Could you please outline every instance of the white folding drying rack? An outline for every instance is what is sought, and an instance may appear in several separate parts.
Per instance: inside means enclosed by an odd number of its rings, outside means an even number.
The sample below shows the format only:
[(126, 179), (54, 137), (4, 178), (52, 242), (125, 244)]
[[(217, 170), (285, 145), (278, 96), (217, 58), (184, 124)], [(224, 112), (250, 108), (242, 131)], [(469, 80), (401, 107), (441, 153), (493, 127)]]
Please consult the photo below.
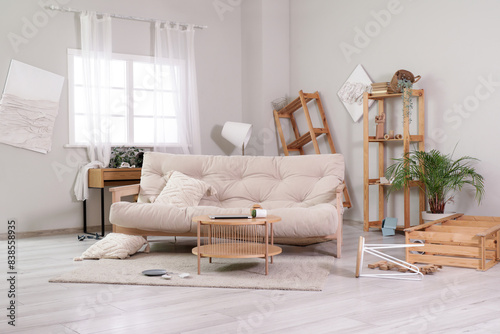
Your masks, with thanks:
[[(405, 261), (396, 258), (387, 254), (381, 252), (380, 249), (390, 249), (425, 246), (422, 244), (365, 244), (365, 238), (360, 235), (358, 246), (358, 250), (356, 266), (356, 278), (361, 277), (369, 277), (384, 278), (408, 280), (421, 280), (423, 276), (418, 267)], [(362, 270), (364, 255), (366, 253), (373, 255), (396, 265), (408, 269), (411, 273), (392, 273), (370, 274), (362, 274)]]

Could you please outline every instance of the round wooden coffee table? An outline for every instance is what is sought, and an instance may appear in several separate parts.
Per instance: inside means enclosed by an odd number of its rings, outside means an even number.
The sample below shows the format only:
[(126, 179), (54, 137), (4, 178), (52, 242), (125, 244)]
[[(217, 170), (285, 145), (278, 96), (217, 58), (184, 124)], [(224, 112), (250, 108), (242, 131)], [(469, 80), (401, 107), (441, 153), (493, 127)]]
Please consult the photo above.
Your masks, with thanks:
[[(281, 253), (282, 249), (274, 244), (273, 224), (280, 221), (280, 217), (272, 215), (264, 218), (236, 219), (211, 219), (208, 215), (198, 216), (193, 218), (193, 222), (197, 222), (197, 247), (193, 248), (192, 253), (198, 256), (198, 274), (200, 274), (200, 265), (201, 257), (208, 257), (211, 264), (211, 257), (218, 258), (265, 258), (265, 274), (268, 275), (268, 269), (269, 257), (271, 257), (271, 263), (273, 263), (273, 256)], [(206, 241), (202, 244), (202, 239)]]

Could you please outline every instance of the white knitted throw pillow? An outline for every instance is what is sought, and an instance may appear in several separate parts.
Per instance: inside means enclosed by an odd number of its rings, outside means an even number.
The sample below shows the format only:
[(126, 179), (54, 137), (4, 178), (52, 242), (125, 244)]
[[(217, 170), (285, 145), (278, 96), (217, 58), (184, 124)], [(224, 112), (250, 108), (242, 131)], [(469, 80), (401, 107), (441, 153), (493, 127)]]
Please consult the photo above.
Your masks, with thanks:
[(140, 250), (143, 245), (147, 245), (144, 252), (149, 252), (150, 247), (149, 244), (145, 238), (141, 236), (129, 235), (118, 233), (109, 233), (106, 237), (89, 247), (81, 256), (74, 259), (76, 261), (80, 261), (86, 259), (99, 259), (103, 258), (112, 259), (122, 259), (126, 258)]
[(200, 180), (188, 176), (178, 171), (172, 171), (163, 176), (167, 181), (166, 185), (156, 199), (149, 199), (153, 202), (159, 204), (170, 204), (179, 207), (190, 207), (198, 205), (203, 196), (207, 195), (210, 196), (216, 194), (216, 190), (210, 185)]

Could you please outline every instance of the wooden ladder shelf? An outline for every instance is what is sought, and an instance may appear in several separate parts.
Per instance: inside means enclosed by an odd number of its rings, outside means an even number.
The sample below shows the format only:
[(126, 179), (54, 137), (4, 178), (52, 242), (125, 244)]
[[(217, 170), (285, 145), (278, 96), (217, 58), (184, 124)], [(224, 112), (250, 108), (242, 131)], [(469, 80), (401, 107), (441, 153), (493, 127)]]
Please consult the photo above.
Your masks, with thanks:
[[(273, 110), (275, 120), (285, 156), (289, 156), (289, 152), (299, 152), (299, 154), (304, 155), (303, 147), (307, 144), (312, 142), (316, 154), (320, 154), (319, 146), (317, 141), (317, 137), (324, 134), (328, 141), (332, 153), (336, 153), (336, 151), (328, 125), (322, 103), (318, 92), (312, 93), (305, 93), (301, 90), (298, 97), (291, 102), (286, 106), (278, 111), (277, 110)], [(311, 119), (307, 104), (313, 100), (316, 101), (323, 125), (323, 128), (314, 128)], [(287, 145), (280, 121), (281, 118), (285, 118), (290, 120), (294, 134), (296, 139)], [(301, 135), (300, 135), (294, 113), (302, 108), (305, 115), (309, 131)], [(349, 208), (352, 206), (347, 188), (347, 185), (344, 189), (344, 201), (343, 206)]]

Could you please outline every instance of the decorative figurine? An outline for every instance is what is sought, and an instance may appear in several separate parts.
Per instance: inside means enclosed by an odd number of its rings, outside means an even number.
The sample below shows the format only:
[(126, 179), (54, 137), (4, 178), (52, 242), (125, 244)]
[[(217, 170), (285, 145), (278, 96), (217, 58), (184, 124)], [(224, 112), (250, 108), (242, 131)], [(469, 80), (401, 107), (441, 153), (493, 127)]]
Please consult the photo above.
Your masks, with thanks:
[(385, 119), (385, 113), (381, 113), (380, 115), (376, 116), (375, 115), (376, 129), (376, 139), (383, 139), (384, 137)]

